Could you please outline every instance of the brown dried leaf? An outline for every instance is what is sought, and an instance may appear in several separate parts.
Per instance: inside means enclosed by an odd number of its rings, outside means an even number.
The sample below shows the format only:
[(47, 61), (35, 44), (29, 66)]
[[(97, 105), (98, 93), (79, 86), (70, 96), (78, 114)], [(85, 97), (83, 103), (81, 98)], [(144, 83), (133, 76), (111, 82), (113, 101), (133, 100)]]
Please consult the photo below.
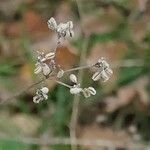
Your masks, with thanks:
[(23, 19), (23, 20), (29, 33), (31, 33), (29, 34), (36, 37), (40, 37), (41, 39), (41, 37), (46, 35), (52, 32), (51, 31), (51, 30), (48, 29), (47, 24), (45, 20), (42, 20), (41, 16), (33, 11), (32, 10), (28, 10), (25, 14), (24, 12)]

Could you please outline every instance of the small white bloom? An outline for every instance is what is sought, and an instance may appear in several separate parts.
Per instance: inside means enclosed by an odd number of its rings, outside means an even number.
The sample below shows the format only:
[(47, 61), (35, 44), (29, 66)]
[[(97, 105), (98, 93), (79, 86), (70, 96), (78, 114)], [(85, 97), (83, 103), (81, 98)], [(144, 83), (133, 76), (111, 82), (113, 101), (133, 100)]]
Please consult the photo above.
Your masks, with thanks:
[(40, 89), (37, 89), (36, 94), (33, 98), (33, 102), (35, 103), (39, 103), (40, 101), (47, 100), (48, 99), (48, 95), (47, 95), (49, 91), (50, 90), (46, 87), (44, 87)]
[(100, 58), (102, 59), (97, 60), (99, 61), (93, 66), (97, 67), (97, 71), (93, 74), (92, 78), (95, 82), (96, 81), (100, 79), (104, 82), (106, 82), (110, 77), (113, 73), (113, 72), (109, 65), (104, 58)]
[(54, 62), (55, 53), (53, 52), (49, 52), (51, 53), (46, 54), (43, 52), (38, 52), (38, 54), (37, 61), (35, 65), (36, 67), (34, 71), (35, 74), (37, 74), (41, 72), (42, 72), (44, 76), (48, 76), (53, 70), (55, 66), (55, 60)]
[(73, 83), (77, 83), (77, 77), (73, 74), (70, 75), (70, 79)]
[(63, 37), (63, 38), (68, 37), (73, 37), (74, 36), (73, 27), (73, 22), (71, 21), (66, 22), (68, 23), (61, 23), (57, 25), (57, 24), (54, 18), (53, 17), (49, 19), (48, 22), (48, 27), (56, 32), (58, 37), (58, 40)]
[(57, 78), (60, 78), (64, 75), (64, 71), (61, 69), (60, 69), (57, 74)]

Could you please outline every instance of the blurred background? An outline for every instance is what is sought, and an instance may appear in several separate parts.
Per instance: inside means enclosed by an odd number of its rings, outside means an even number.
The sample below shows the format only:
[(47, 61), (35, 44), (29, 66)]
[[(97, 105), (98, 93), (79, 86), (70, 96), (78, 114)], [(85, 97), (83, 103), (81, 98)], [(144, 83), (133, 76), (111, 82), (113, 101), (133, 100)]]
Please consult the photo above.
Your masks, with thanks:
[[(78, 149), (83, 150), (134, 150), (149, 150), (150, 129), (150, 0), (54, 0), (0, 0), (0, 103), (0, 150), (74, 150)], [(53, 50), (56, 45), (56, 37), (54, 32), (48, 29), (47, 24), (47, 20), (53, 16), (59, 22), (66, 22), (71, 19), (74, 23), (75, 38), (65, 42), (57, 50), (57, 62), (64, 70), (83, 65), (89, 64), (95, 62), (101, 57), (105, 57), (112, 67), (114, 72), (113, 77), (106, 83), (91, 81), (92, 70), (86, 70), (79, 72), (83, 87), (93, 86), (97, 91), (96, 95), (86, 99), (82, 95), (75, 97), (69, 93), (68, 89), (49, 80), (38, 85), (30, 87), (42, 77), (34, 75), (34, 71), (36, 56), (36, 51), (43, 51), (48, 52)], [(35, 94), (36, 89), (42, 85), (46, 85), (50, 88), (49, 99), (38, 104), (33, 103), (32, 98)], [(69, 84), (67, 73), (61, 80)], [(78, 71), (72, 73), (78, 74)]]

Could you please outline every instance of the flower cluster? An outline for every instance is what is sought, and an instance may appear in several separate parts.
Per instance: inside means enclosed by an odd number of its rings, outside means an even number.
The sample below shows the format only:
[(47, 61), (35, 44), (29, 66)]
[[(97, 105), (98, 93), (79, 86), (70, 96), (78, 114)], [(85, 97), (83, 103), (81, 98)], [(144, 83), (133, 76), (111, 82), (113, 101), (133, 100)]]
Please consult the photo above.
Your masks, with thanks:
[(92, 66), (96, 67), (97, 71), (93, 74), (92, 78), (95, 82), (96, 81), (100, 79), (104, 82), (106, 82), (110, 77), (113, 73), (112, 69), (111, 69), (109, 64), (108, 64), (104, 58), (102, 58), (98, 60), (97, 63), (96, 63)]
[(57, 34), (58, 39), (58, 43), (60, 43), (60, 39), (63, 38), (65, 39), (67, 37), (73, 37), (74, 36), (73, 27), (73, 22), (71, 21), (66, 22), (68, 23), (61, 23), (57, 25), (56, 21), (53, 17), (49, 19), (47, 23), (48, 23), (48, 27), (52, 30), (54, 30)]
[(57, 76), (59, 78), (61, 78), (62, 77), (64, 72), (60, 67), (58, 64), (57, 66), (54, 59), (55, 57), (55, 53), (53, 52), (49, 52), (51, 53), (46, 54), (43, 52), (38, 52), (38, 54), (37, 61), (35, 65), (36, 67), (34, 71), (35, 74), (38, 74), (42, 72), (45, 77), (47, 77), (57, 69), (59, 69)]
[(78, 84), (77, 77), (73, 74), (70, 75), (70, 79), (74, 84), (70, 89), (70, 93), (72, 94), (76, 94), (83, 93), (84, 97), (88, 98), (89, 97), (92, 95), (95, 95), (96, 94), (96, 90), (92, 87), (85, 88), (81, 88), (79, 82)]
[(47, 76), (51, 73), (55, 66), (54, 61), (55, 53), (52, 52), (45, 55), (45, 53), (43, 52), (38, 52), (38, 54), (37, 61), (35, 65), (36, 67), (34, 71), (35, 74), (37, 74), (41, 72), (42, 72), (44, 76)]
[(41, 89), (37, 89), (36, 94), (33, 98), (33, 102), (35, 103), (39, 103), (40, 101), (47, 100), (48, 99), (48, 95), (47, 95), (49, 91), (50, 90), (46, 87), (42, 87)]
[[(37, 52), (37, 60), (35, 65), (36, 67), (34, 71), (35, 75), (36, 74), (42, 73), (46, 78), (47, 80), (50, 76), (54, 75), (57, 78), (61, 78), (64, 74), (64, 72), (59, 65), (55, 63), (55, 57), (57, 48), (56, 46), (56, 50), (47, 54), (46, 54), (43, 52)], [(57, 43), (57, 47), (61, 40), (61, 39), (65, 39), (68, 37), (73, 37), (74, 34), (73, 29), (73, 25), (72, 21), (68, 21), (67, 23), (61, 23), (57, 25), (57, 24), (54, 18), (53, 17), (48, 20), (48, 27), (56, 32), (58, 40)], [(105, 82), (108, 80), (113, 73), (113, 72), (109, 65), (104, 58), (100, 58), (92, 67), (93, 67), (97, 70), (96, 71), (93, 75), (92, 78), (95, 82), (96, 81), (100, 79)], [(70, 79), (73, 84), (72, 86), (66, 84), (62, 82), (57, 80), (56, 82), (69, 88), (70, 88), (70, 93), (73, 94), (77, 94), (82, 93), (85, 98), (87, 98), (93, 95), (96, 95), (96, 90), (92, 87), (82, 88), (80, 84), (80, 82), (79, 84), (77, 78), (74, 74), (70, 74)], [(37, 89), (36, 94), (33, 98), (33, 102), (35, 103), (39, 103), (40, 101), (47, 100), (48, 98), (48, 94), (49, 90), (47, 87), (43, 87), (39, 89)], [(71, 69), (71, 71), (76, 70), (82, 69), (84, 67), (76, 67), (78, 68)], [(68, 71), (67, 69), (66, 73)]]

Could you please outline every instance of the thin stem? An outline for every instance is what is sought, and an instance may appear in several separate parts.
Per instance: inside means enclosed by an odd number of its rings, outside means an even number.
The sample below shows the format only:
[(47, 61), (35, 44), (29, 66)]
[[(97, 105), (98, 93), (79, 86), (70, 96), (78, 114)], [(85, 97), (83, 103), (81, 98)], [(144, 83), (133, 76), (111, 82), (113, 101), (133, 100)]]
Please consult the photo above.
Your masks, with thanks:
[[(70, 126), (70, 132), (71, 148), (73, 150), (77, 150), (77, 145), (73, 144), (73, 141), (76, 141), (77, 137), (76, 139), (76, 131), (78, 116), (78, 109), (80, 101), (80, 95), (76, 95), (74, 96), (73, 105), (71, 117)], [(79, 14), (80, 28), (81, 26), (82, 38), (84, 39), (82, 47), (82, 49), (81, 53), (79, 66), (82, 66), (85, 61), (86, 56), (87, 46), (89, 38), (90, 37), (86, 37), (85, 33), (83, 29), (84, 29), (83, 27), (82, 20), (81, 7), (78, 0), (75, 0), (76, 2)], [(82, 84), (83, 76), (83, 69), (87, 68), (89, 67), (83, 67), (81, 70), (81, 67), (77, 67), (79, 68), (70, 69), (72, 70), (70, 71), (79, 70), (78, 77), (79, 83)]]
[(66, 72), (64, 73), (75, 71), (86, 69), (90, 68), (91, 67), (93, 66), (91, 65), (86, 65), (88, 66), (83, 66), (69, 69), (63, 72)]
[(69, 85), (60, 81), (56, 80), (55, 80), (57, 83), (66, 87), (70, 88), (73, 87)]

